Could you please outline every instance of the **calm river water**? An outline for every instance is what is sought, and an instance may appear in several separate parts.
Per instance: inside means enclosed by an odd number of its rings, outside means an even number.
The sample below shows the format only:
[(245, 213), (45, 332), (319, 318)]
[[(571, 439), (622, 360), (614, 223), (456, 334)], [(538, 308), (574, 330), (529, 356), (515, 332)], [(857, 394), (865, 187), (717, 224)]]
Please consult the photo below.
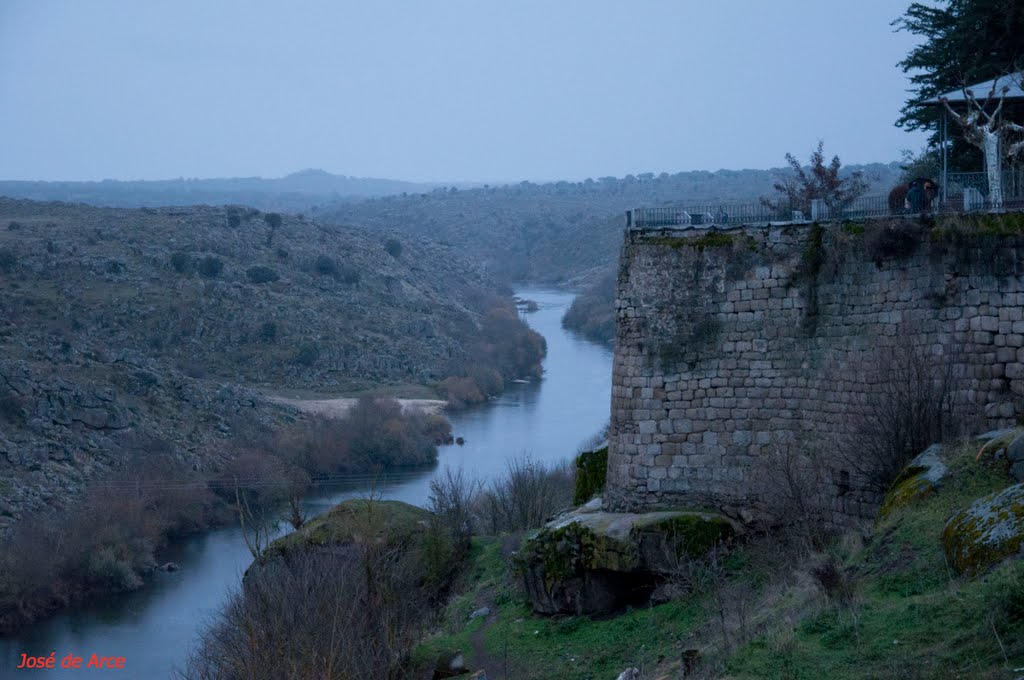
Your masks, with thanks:
[[(218, 609), (252, 560), (237, 528), (227, 528), (188, 539), (166, 551), (159, 559), (178, 562), (182, 569), (173, 573), (160, 573), (140, 591), (64, 611), (9, 638), (0, 638), (0, 678), (78, 678), (88, 671), (60, 670), (58, 661), (70, 652), (87, 659), (93, 654), (126, 657), (126, 669), (98, 671), (105, 678), (164, 678), (181, 665), (196, 640), (198, 630)], [(539, 461), (556, 462), (573, 456), (581, 443), (603, 427), (609, 416), (611, 365), (610, 350), (572, 335), (561, 329), (560, 320), (574, 295), (542, 289), (518, 289), (517, 295), (538, 302), (539, 310), (525, 315), (526, 321), (546, 338), (548, 349), (543, 380), (536, 383), (511, 385), (500, 398), (478, 408), (451, 415), (454, 436), (465, 437), (465, 445), (440, 447), (439, 464), (433, 470), (395, 475), (378, 485), (385, 497), (425, 505), (431, 477), (447, 468), (461, 468), (471, 475), (486, 480), (500, 474), (509, 458), (526, 454)], [(310, 514), (320, 513), (345, 498), (367, 495), (367, 482), (355, 482), (322, 490), (306, 503)], [(15, 670), (23, 654), (44, 656), (56, 651), (57, 670)]]

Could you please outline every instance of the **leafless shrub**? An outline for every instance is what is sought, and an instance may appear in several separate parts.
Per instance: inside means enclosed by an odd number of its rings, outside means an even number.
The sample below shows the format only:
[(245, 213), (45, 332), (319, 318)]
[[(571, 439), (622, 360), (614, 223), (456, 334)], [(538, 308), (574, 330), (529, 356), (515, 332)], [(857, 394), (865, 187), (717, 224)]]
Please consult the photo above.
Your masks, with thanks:
[(504, 476), (492, 482), (489, 488), (481, 493), (477, 508), (481, 518), (480, 530), (493, 534), (519, 531), (540, 527), (554, 514), (571, 506), (574, 481), (574, 470), (566, 463), (550, 467), (524, 456), (508, 460)]
[(467, 477), (462, 469), (455, 471), (447, 467), (442, 474), (431, 480), (428, 503), (435, 519), (452, 538), (458, 555), (464, 554), (467, 550), (475, 528), (474, 507), (481, 490), (481, 483)]
[(335, 549), (300, 554), (288, 560), (272, 559), (259, 569), (251, 570), (243, 585), (201, 635), (199, 643), (179, 677), (194, 680), (243, 678), (250, 680), (277, 678), (398, 678), (401, 664), (418, 637), (423, 619), (425, 598), (419, 597), (415, 561), (393, 549), (385, 549), (366, 544), (355, 550)]
[(168, 536), (205, 528), (215, 517), (216, 501), (204, 482), (176, 465), (170, 446), (158, 439), (135, 431), (117, 440), (122, 456), (121, 466), (111, 476), (88, 487), (82, 499), (64, 509), (41, 512), (22, 521), (0, 546), (0, 631), (30, 621), (56, 607), (67, 604), (84, 594), (128, 590), (139, 586), (143, 575), (155, 565), (154, 554)]
[(816, 582), (828, 599), (836, 602), (842, 606), (849, 607), (854, 603), (857, 593), (857, 585), (856, 580), (852, 574), (844, 569), (835, 555), (829, 554), (816, 565), (811, 567), (810, 572)]
[(862, 371), (875, 389), (866, 399), (862, 409), (849, 414), (849, 429), (845, 444), (839, 447), (842, 459), (876, 491), (885, 492), (909, 460), (933, 443), (940, 442), (962, 433), (970, 413), (962, 398), (961, 379), (957, 369), (956, 352), (945, 346), (940, 353), (930, 352), (930, 348), (904, 343), (882, 349), (866, 358)]
[(708, 612), (715, 622), (715, 632), (724, 651), (749, 639), (749, 619), (753, 604), (754, 589), (744, 580), (731, 580), (725, 565), (726, 549), (722, 544), (716, 544), (703, 555), (691, 556), (684, 552), (671, 555), (673, 567), (669, 573), (669, 586), (679, 594), (696, 594), (705, 596)]
[(790, 534), (808, 549), (820, 548), (827, 536), (827, 528), (825, 520), (824, 494), (827, 476), (827, 466), (822, 453), (803, 442), (783, 440), (775, 441), (773, 448), (765, 453), (761, 463), (766, 509), (774, 522), (782, 525)]
[(455, 407), (462, 407), (483, 402), (487, 399), (475, 381), (469, 377), (452, 376), (441, 381), (437, 387), (439, 395)]
[(308, 518), (305, 512), (301, 509), (300, 502), (300, 497), (296, 496), (292, 496), (289, 500), (289, 514), (288, 521), (292, 528), (296, 530), (300, 529), (306, 522)]
[(379, 523), (374, 500), (369, 500), (353, 543), (309, 549), (267, 559), (249, 570), (241, 588), (202, 633), (199, 644), (179, 677), (193, 680), (247, 678), (398, 678), (410, 649), (420, 638), (439, 584), (429, 578), (424, 569), (424, 550), (430, 543), (418, 535), (405, 539), (389, 535)]

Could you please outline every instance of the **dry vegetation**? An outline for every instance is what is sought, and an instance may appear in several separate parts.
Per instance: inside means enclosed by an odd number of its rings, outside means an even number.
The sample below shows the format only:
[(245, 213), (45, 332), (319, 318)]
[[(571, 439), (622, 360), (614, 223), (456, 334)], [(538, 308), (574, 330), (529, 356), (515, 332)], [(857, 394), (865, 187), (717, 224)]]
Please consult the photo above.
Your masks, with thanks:
[(160, 547), (177, 534), (199, 531), (237, 518), (243, 508), (248, 530), (264, 534), (277, 523), (283, 507), (301, 497), (313, 479), (337, 479), (341, 475), (428, 464), (436, 461), (436, 445), (450, 440), (450, 425), (440, 414), (405, 413), (394, 399), (362, 398), (342, 419), (304, 422), (285, 430), (275, 431), (252, 424), (216, 455), (225, 461), (217, 474), (185, 473), (171, 446), (158, 438), (129, 435), (123, 439), (122, 465), (114, 475), (90, 485), (84, 498), (61, 512), (37, 513), (5, 539), (0, 550), (0, 629), (9, 629), (90, 594), (107, 593), (138, 588), (145, 574), (156, 567)]

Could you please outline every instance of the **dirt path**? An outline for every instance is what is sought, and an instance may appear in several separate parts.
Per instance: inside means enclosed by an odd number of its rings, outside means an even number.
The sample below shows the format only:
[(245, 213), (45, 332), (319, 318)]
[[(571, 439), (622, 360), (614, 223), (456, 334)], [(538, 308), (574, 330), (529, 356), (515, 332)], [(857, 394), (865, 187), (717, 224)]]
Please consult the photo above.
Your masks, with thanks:
[[(283, 397), (268, 396), (269, 401), (291, 406), (303, 412), (330, 418), (342, 418), (353, 405), (357, 402), (357, 398), (313, 399), (299, 399)], [(428, 413), (439, 413), (448, 402), (441, 400), (411, 399), (397, 399), (405, 412), (417, 410)]]
[(471, 635), (470, 640), (474, 670), (484, 670), (490, 680), (504, 680), (509, 677), (506, 673), (511, 661), (503, 654), (491, 654), (486, 648), (484, 640), (486, 630), (498, 619), (497, 608), (492, 601), (478, 606), (488, 606), (492, 610), (478, 630)]

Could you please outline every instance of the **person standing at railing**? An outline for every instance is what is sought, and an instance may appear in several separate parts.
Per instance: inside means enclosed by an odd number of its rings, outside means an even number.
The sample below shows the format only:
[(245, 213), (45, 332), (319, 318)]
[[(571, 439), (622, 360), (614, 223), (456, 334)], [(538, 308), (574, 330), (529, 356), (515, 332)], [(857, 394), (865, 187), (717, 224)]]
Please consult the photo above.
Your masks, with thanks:
[(917, 178), (911, 182), (906, 195), (906, 206), (911, 213), (931, 212), (932, 201), (938, 195), (938, 185), (932, 180), (928, 178)]
[(919, 213), (924, 210), (925, 196), (925, 192), (920, 179), (915, 179), (911, 184), (906, 196), (906, 203), (907, 207), (911, 213)]

